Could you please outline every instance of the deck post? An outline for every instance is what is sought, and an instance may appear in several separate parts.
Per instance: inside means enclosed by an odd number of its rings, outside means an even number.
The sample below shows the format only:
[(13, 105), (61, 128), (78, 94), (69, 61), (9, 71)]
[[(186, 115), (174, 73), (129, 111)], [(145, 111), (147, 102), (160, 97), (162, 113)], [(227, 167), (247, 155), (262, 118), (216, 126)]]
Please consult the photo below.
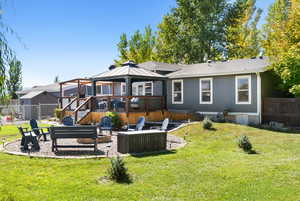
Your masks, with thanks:
[(77, 95), (79, 99), (80, 97), (80, 80), (78, 78), (77, 85)]
[(125, 110), (126, 108), (127, 118), (129, 115), (129, 104), (130, 98), (132, 95), (132, 81), (130, 77), (126, 77), (125, 82), (126, 80), (126, 97), (127, 95), (126, 100), (126, 106)]
[(60, 103), (60, 107), (63, 108), (63, 102), (62, 95), (63, 97), (62, 90), (62, 83), (60, 83), (60, 101), (59, 99)]
[(92, 82), (92, 95), (95, 96), (96, 96), (96, 82), (94, 79)]
[(163, 80), (162, 83), (163, 87), (162, 85), (163, 91), (163, 95), (162, 93), (163, 98), (163, 102), (162, 100), (163, 104), (162, 109), (167, 109), (167, 94), (168, 96), (167, 91), (167, 80)]
[(130, 77), (126, 77), (126, 96), (132, 96), (132, 82)]

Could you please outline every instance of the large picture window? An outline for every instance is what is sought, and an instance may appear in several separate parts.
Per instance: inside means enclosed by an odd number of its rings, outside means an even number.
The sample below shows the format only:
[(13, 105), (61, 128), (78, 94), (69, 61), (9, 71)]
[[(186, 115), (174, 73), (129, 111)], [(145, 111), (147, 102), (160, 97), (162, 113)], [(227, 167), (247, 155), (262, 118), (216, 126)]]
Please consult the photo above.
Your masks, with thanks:
[(236, 98), (236, 104), (251, 104), (251, 76), (237, 76), (235, 80)]
[(200, 79), (200, 104), (212, 104), (213, 102), (213, 83), (212, 78), (202, 78), (204, 79)]
[(172, 83), (172, 103), (175, 104), (183, 104), (183, 80), (173, 80)]

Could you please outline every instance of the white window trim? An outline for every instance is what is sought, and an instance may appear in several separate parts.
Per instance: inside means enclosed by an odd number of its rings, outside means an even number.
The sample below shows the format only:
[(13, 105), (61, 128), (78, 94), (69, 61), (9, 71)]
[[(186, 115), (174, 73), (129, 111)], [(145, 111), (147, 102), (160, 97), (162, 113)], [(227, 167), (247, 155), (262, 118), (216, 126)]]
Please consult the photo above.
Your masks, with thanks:
[(144, 82), (144, 93), (143, 93), (145, 97), (146, 93), (146, 83), (151, 83), (151, 96), (153, 96), (153, 88), (154, 84), (153, 86), (153, 81), (147, 81), (149, 82)]
[[(136, 87), (136, 96), (144, 96), (145, 94), (145, 87), (144, 83), (140, 82), (141, 83), (137, 83), (135, 87)], [(140, 95), (138, 95), (139, 86), (142, 86), (142, 94)]]
[[(251, 75), (247, 75), (245, 76), (236, 76), (235, 79), (235, 103), (238, 104), (251, 104), (252, 96), (252, 88)], [(249, 85), (248, 88), (249, 93), (248, 96), (248, 101), (246, 102), (239, 102), (238, 99), (238, 79), (244, 79), (247, 78), (248, 80)]]
[[(183, 80), (181, 79), (179, 80), (172, 80), (172, 104), (183, 104), (184, 100), (184, 95), (183, 84)], [(174, 95), (174, 83), (176, 82), (180, 82), (181, 84), (181, 97), (182, 95), (181, 101), (174, 101), (175, 96)]]
[[(105, 85), (100, 84), (102, 85), (96, 85), (96, 87), (100, 86), (101, 90), (101, 91), (100, 95), (99, 92), (98, 94), (96, 90), (96, 96), (112, 96), (112, 93), (108, 94), (103, 94), (103, 86)], [(112, 86), (110, 85), (106, 85), (109, 86), (109, 91), (112, 92)]]
[[(199, 87), (200, 92), (199, 96), (200, 104), (213, 104), (213, 79), (211, 78), (200, 78), (199, 81), (199, 85), (200, 89)], [(202, 98), (202, 81), (206, 81), (204, 80), (209, 80), (210, 82), (210, 92), (211, 96), (210, 97), (210, 101), (203, 101)]]
[[(125, 96), (126, 94), (126, 83), (122, 82), (121, 83), (121, 96)], [(123, 91), (123, 87), (125, 86), (125, 91)]]

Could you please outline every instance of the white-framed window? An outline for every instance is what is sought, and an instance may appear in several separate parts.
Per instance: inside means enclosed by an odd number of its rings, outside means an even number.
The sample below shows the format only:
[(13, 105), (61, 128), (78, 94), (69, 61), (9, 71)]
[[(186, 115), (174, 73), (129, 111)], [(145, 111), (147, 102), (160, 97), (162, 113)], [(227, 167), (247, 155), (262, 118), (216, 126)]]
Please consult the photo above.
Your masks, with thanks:
[(145, 82), (144, 85), (144, 95), (147, 96), (153, 96), (153, 82)]
[(172, 103), (175, 104), (183, 104), (183, 80), (172, 80)]
[(248, 76), (236, 76), (235, 79), (235, 98), (236, 104), (251, 104), (251, 75), (246, 75)]
[(102, 93), (102, 85), (97, 85), (96, 88), (96, 93), (97, 95), (101, 95)]
[(102, 85), (97, 85), (96, 88), (96, 94), (99, 95), (112, 95), (112, 89), (111, 85), (104, 85), (100, 84)]
[(200, 82), (200, 104), (212, 104), (213, 102), (213, 79), (211, 78), (201, 78), (199, 84)]
[(121, 96), (127, 95), (126, 94), (126, 83), (122, 82), (121, 85)]

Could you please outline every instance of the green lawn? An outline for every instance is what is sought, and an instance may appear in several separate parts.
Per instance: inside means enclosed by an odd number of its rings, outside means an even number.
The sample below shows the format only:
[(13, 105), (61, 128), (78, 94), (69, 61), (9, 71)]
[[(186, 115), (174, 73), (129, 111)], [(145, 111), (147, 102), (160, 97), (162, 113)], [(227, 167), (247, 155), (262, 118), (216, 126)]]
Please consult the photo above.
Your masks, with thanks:
[[(75, 201), (80, 200), (85, 201), (108, 200), (168, 200), (173, 201), (190, 200), (220, 200), (245, 201), (288, 200), (292, 201), (300, 200), (300, 135), (275, 132), (231, 124), (214, 124), (216, 131), (204, 131), (199, 124), (179, 129), (174, 134), (183, 136), (186, 130), (190, 131), (187, 137), (189, 145), (173, 153), (143, 157), (129, 157), (125, 158), (129, 171), (133, 177), (133, 184), (98, 183), (97, 179), (105, 175), (110, 160), (104, 159), (76, 160), (48, 159), (39, 159), (7, 155), (0, 152), (0, 200), (8, 198), (12, 200), (66, 200)], [(259, 154), (248, 155), (242, 152), (236, 145), (236, 138), (241, 135), (248, 135), (253, 147)]]
[[(17, 126), (21, 126), (25, 128), (29, 128), (30, 127), (29, 124), (22, 124), (18, 125), (7, 125), (1, 126), (0, 133), (0, 144), (2, 143), (2, 139), (5, 139), (7, 141), (13, 140), (14, 139), (19, 138), (22, 136), (19, 133)], [(39, 124), (39, 126), (45, 127), (50, 125), (44, 124)]]

